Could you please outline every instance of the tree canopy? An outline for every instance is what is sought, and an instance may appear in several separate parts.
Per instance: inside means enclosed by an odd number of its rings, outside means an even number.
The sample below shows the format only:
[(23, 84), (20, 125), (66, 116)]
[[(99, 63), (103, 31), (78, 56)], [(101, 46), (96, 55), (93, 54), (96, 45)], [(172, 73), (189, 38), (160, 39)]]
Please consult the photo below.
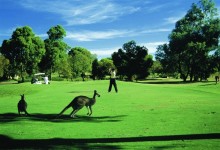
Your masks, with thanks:
[(45, 46), (43, 40), (42, 41), (40, 37), (35, 36), (35, 35), (30, 27), (26, 26), (22, 27), (20, 27), (15, 30), (9, 40), (4, 40), (2, 44), (1, 52), (3, 56), (8, 59), (10, 63), (9, 68), (9, 74), (12, 76), (16, 75), (14, 74), (19, 74), (22, 78), (23, 81), (24, 73), (32, 74), (36, 70), (38, 69), (38, 64), (41, 60), (41, 59), (45, 52)]
[(189, 75), (191, 81), (193, 80), (197, 81), (198, 78), (203, 79), (207, 78), (211, 74), (210, 65), (210, 52), (214, 50), (218, 47), (218, 41), (220, 37), (220, 20), (217, 16), (217, 10), (212, 0), (202, 0), (197, 4), (193, 3), (191, 7), (183, 18), (178, 21), (177, 22), (175, 27), (169, 36), (169, 44), (167, 45), (165, 44), (158, 47), (156, 54), (156, 59), (159, 60), (166, 69), (167, 72), (173, 72), (178, 71), (185, 82)]
[(9, 60), (4, 57), (5, 56), (0, 55), (0, 79), (1, 77), (6, 78), (3, 76), (7, 76), (8, 70), (7, 70), (10, 63), (9, 64)]
[(58, 25), (57, 26), (51, 27), (47, 33), (48, 34), (48, 38), (44, 40), (46, 52), (41, 61), (40, 65), (39, 65), (42, 71), (46, 72), (51, 75), (52, 72), (57, 71), (57, 68), (59, 68), (60, 63), (66, 60), (63, 59), (67, 59), (67, 53), (70, 48), (63, 40), (64, 36), (65, 38), (66, 33), (62, 26)]
[(150, 55), (148, 55), (148, 50), (146, 47), (137, 45), (135, 41), (134, 42), (133, 40), (128, 42), (123, 45), (122, 49), (119, 49), (118, 52), (114, 52), (112, 55), (112, 60), (118, 71), (118, 74), (122, 76), (127, 76), (128, 80), (133, 80), (134, 76), (135, 76), (138, 78), (144, 78), (148, 76), (149, 74), (149, 68), (152, 66), (153, 62), (153, 57)]
[(69, 56), (70, 56), (69, 60), (71, 65), (70, 65), (72, 69), (73, 75), (74, 77), (78, 77), (79, 76), (83, 73), (85, 74), (87, 72), (91, 72), (92, 68), (92, 63), (94, 59), (93, 55), (86, 49), (81, 47), (74, 47), (76, 48), (72, 48), (69, 52)]
[(108, 58), (104, 58), (99, 61), (96, 59), (93, 61), (92, 66), (92, 70), (93, 78), (94, 80), (97, 76), (98, 79), (104, 79), (106, 75), (109, 75), (109, 69), (114, 68), (116, 67), (114, 65), (112, 59)]

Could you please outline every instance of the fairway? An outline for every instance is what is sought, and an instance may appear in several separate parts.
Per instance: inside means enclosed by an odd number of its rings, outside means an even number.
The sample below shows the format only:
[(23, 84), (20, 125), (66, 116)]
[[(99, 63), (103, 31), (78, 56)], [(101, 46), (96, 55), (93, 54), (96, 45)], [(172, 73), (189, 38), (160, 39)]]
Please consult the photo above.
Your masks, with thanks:
[[(64, 81), (60, 82), (56, 81), (52, 81), (50, 85), (35, 85), (28, 83), (19, 84), (13, 83), (0, 83), (0, 145), (10, 149), (83, 149), (149, 149), (153, 150), (174, 149), (193, 149), (220, 149), (220, 84), (215, 85), (215, 82), (184, 83), (180, 82), (145, 81), (137, 83), (117, 81), (119, 93), (116, 93), (113, 88), (112, 92), (108, 93), (108, 80), (101, 81), (71, 82)], [(77, 112), (77, 118), (69, 118), (72, 108), (67, 110), (60, 118), (55, 118), (58, 113), (71, 102), (75, 96), (82, 95), (92, 97), (95, 89), (102, 96), (96, 98), (96, 103), (93, 107), (93, 113), (91, 117), (87, 116), (87, 110), (85, 107)], [(22, 116), (18, 116), (17, 105), (21, 94), (25, 94), (26, 101), (28, 105), (27, 111), (32, 115), (28, 117)]]

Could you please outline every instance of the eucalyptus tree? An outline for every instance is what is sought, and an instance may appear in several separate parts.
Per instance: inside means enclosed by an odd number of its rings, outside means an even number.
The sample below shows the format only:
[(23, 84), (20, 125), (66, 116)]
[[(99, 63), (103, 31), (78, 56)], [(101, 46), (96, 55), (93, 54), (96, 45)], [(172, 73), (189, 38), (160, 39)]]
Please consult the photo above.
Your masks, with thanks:
[(189, 76), (191, 81), (200, 79), (208, 77), (211, 72), (207, 72), (208, 68), (210, 68), (210, 59), (209, 55), (211, 51), (215, 50), (218, 46), (218, 40), (220, 37), (220, 20), (218, 17), (217, 10), (213, 1), (211, 0), (200, 0), (198, 4), (193, 3), (191, 7), (183, 18), (176, 22), (176, 26), (175, 27), (169, 36), (169, 46), (167, 51), (165, 47), (160, 47), (156, 55), (164, 66), (172, 66), (173, 71), (178, 71), (185, 82)]
[(30, 75), (35, 72), (38, 68), (38, 64), (41, 60), (45, 52), (45, 46), (43, 41), (40, 37), (36, 36), (35, 35), (30, 27), (26, 26), (22, 27), (18, 27), (13, 33), (10, 39), (8, 40), (4, 40), (2, 44), (1, 52), (3, 56), (9, 60), (10, 64), (8, 69), (9, 69), (10, 76), (14, 77), (16, 75), (20, 75), (22, 79), (23, 82), (24, 80), (25, 73), (26, 73)]
[(62, 63), (63, 59), (67, 59), (67, 55), (68, 51), (70, 48), (63, 40), (63, 39), (66, 35), (66, 32), (62, 26), (58, 25), (57, 26), (51, 27), (47, 33), (48, 34), (48, 38), (44, 40), (45, 46), (46, 51), (44, 56), (39, 66), (40, 66), (41, 70), (46, 72), (50, 74), (50, 78), (53, 72), (57, 71), (58, 66)]
[(93, 78), (103, 79), (108, 75), (110, 74), (109, 69), (114, 68), (115, 68), (114, 63), (113, 65), (113, 60), (110, 58), (104, 58), (99, 61), (96, 59), (93, 61), (92, 68)]
[(9, 60), (2, 55), (0, 53), (0, 78), (7, 79), (8, 73)]
[(94, 81), (98, 76), (99, 72), (99, 65), (98, 60), (99, 59), (95, 58), (92, 63), (92, 77)]
[(73, 78), (74, 77), (78, 77), (82, 74), (88, 73), (89, 71), (89, 74), (92, 70), (92, 63), (95, 58), (94, 57), (87, 49), (80, 47), (75, 47), (70, 50), (68, 54), (69, 54), (69, 61), (72, 71)]
[(136, 75), (136, 78), (144, 78), (148, 76), (150, 67), (153, 65), (153, 57), (150, 55), (148, 55), (148, 50), (146, 47), (137, 45), (135, 41), (132, 40), (124, 44), (123, 45), (122, 49), (119, 49), (118, 52), (114, 52), (112, 55), (112, 60), (118, 71), (118, 74), (122, 76), (126, 76), (128, 79), (128, 80), (132, 81)]

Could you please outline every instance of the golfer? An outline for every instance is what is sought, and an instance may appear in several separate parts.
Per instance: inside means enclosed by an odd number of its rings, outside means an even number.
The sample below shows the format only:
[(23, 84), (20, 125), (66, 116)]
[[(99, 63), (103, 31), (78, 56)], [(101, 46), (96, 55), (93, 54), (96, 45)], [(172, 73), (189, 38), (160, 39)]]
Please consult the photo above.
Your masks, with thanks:
[(115, 89), (116, 92), (118, 92), (116, 81), (116, 72), (114, 68), (110, 69), (109, 68), (110, 76), (110, 82), (108, 92), (111, 92), (112, 86), (113, 85)]

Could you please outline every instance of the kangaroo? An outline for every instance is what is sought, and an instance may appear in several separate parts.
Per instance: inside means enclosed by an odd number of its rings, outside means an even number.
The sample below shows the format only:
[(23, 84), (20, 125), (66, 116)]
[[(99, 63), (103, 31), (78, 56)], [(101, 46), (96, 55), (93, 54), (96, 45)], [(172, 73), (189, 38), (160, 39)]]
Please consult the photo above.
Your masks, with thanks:
[(92, 105), (94, 105), (96, 101), (96, 96), (100, 97), (100, 96), (95, 89), (94, 92), (93, 98), (90, 98), (86, 96), (78, 96), (73, 99), (69, 104), (70, 105), (68, 105), (61, 111), (57, 117), (61, 116), (68, 108), (72, 107), (73, 109), (73, 110), (70, 115), (73, 119), (74, 117), (74, 115), (81, 109), (85, 106), (86, 106), (88, 111), (87, 115), (91, 116), (92, 114)]
[(21, 115), (23, 111), (25, 115), (29, 115), (29, 114), (26, 109), (27, 109), (27, 104), (24, 97), (24, 93), (23, 95), (19, 95), (21, 96), (21, 101), (20, 99), (17, 105), (18, 109), (18, 114)]

